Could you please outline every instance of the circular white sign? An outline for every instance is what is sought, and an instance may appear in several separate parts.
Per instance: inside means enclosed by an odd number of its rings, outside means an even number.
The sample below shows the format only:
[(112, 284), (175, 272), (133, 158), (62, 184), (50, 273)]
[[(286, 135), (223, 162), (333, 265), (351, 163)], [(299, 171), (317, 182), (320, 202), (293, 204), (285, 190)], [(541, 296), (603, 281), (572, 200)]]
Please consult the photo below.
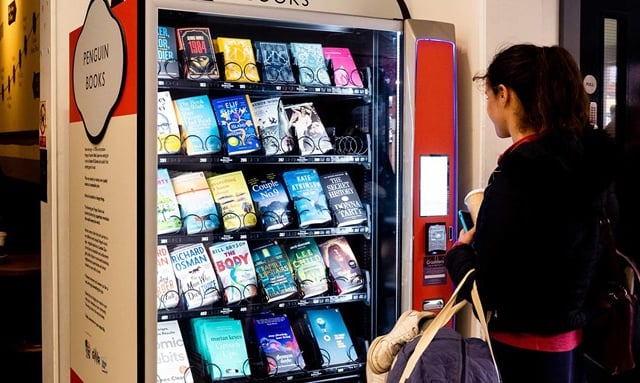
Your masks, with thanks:
[(109, 6), (105, 0), (92, 0), (89, 6), (85, 20), (75, 48), (73, 63), (73, 93), (75, 101), (81, 115), (86, 133), (90, 141), (95, 144), (99, 143), (103, 138), (111, 116), (122, 93), (125, 73), (125, 50), (124, 35), (120, 24), (112, 13)]
[(586, 92), (586, 93), (590, 95), (594, 93), (597, 89), (597, 82), (596, 78), (592, 75), (588, 75), (584, 77), (583, 81), (583, 85)]

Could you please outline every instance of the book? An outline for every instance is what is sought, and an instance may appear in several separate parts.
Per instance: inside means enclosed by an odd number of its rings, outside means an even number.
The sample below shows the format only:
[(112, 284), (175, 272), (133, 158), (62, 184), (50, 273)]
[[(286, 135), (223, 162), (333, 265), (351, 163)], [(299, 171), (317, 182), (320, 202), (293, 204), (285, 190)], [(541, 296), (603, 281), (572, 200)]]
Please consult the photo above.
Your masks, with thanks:
[(296, 279), (305, 298), (316, 296), (324, 293), (328, 291), (328, 282), (325, 263), (316, 242), (312, 237), (293, 240), (286, 243), (285, 248), (286, 253), (292, 267)]
[(298, 83), (302, 85), (311, 85), (330, 86), (331, 83), (321, 43), (311, 43), (291, 42), (289, 45), (292, 57), (298, 69)]
[(250, 177), (247, 181), (251, 196), (257, 208), (261, 223), (265, 231), (277, 230), (292, 225), (294, 219), (293, 215), (292, 204), (282, 182), (276, 173), (271, 172), (264, 175)]
[(157, 47), (157, 74), (159, 79), (176, 79), (180, 77), (180, 67), (177, 52), (177, 47), (176, 32), (174, 27), (160, 25), (158, 26)]
[(245, 94), (213, 99), (211, 102), (218, 124), (223, 133), (227, 151), (229, 155), (236, 155), (254, 152), (260, 150), (262, 147), (254, 113), (249, 95)]
[(358, 357), (346, 325), (338, 308), (322, 308), (320, 309), (309, 309), (304, 311), (303, 316), (311, 336), (317, 345), (323, 358), (322, 367), (333, 366), (356, 361)]
[(177, 116), (171, 96), (170, 91), (159, 91), (157, 94), (157, 133), (158, 147), (157, 154), (172, 154), (180, 151), (182, 144)]
[(184, 148), (187, 155), (195, 155), (221, 152), (222, 147), (222, 142), (219, 128), (208, 96), (204, 95), (194, 96), (176, 99), (174, 102), (177, 118), (182, 130), (182, 135)]
[(170, 251), (170, 257), (175, 275), (178, 281), (187, 309), (191, 309), (205, 306), (218, 301), (221, 297), (220, 290), (212, 264), (202, 243), (180, 246)]
[(328, 135), (325, 127), (312, 102), (285, 105), (285, 109), (291, 127), (297, 139), (300, 154), (304, 156), (306, 155), (323, 154), (333, 149), (333, 145)]
[(340, 236), (329, 239), (318, 244), (319, 248), (334, 284), (335, 290), (338, 295), (344, 294), (359, 290), (364, 286), (364, 279), (353, 250), (344, 236)]
[(253, 249), (251, 253), (257, 276), (260, 282), (267, 301), (272, 302), (288, 298), (293, 296), (298, 293), (297, 287), (289, 261), (280, 245), (276, 241)]
[(203, 172), (187, 172), (176, 175), (171, 179), (177, 200), (181, 208), (183, 224), (186, 228), (187, 234), (191, 234), (214, 231), (220, 227), (220, 220), (216, 206), (207, 181)]
[(247, 241), (241, 240), (215, 243), (209, 246), (209, 253), (217, 274), (224, 290), (225, 299), (228, 304), (238, 302), (256, 296), (257, 292), (257, 281), (255, 269)]
[(178, 51), (181, 56), (184, 77), (189, 79), (200, 80), (205, 80), (220, 79), (220, 74), (211, 36), (211, 30), (207, 27), (189, 27), (187, 28), (177, 28), (176, 31), (178, 47)]
[(157, 245), (157, 310), (174, 308), (180, 303), (180, 296), (177, 281), (175, 276), (169, 251), (167, 245)]
[(157, 173), (157, 234), (159, 235), (177, 232), (182, 228), (182, 218), (178, 202), (170, 176), (167, 169), (163, 168), (158, 168)]
[(290, 153), (294, 148), (294, 137), (290, 126), (288, 117), (284, 109), (284, 105), (282, 101), (278, 96), (266, 99), (253, 101), (252, 104), (265, 155), (276, 155)]
[(360, 199), (353, 182), (347, 171), (339, 171), (321, 175), (320, 180), (330, 208), (333, 214), (337, 227), (356, 225), (363, 223), (367, 220), (367, 213)]
[(212, 381), (216, 380), (250, 376), (251, 372), (249, 368), (248, 357), (243, 329), (240, 321), (227, 317), (210, 317), (206, 318), (195, 318), (191, 320), (194, 338), (194, 343), (198, 352), (202, 357), (206, 363), (206, 369)]
[(191, 371), (190, 364), (186, 350), (182, 333), (178, 323), (175, 319), (170, 321), (157, 322), (157, 383), (171, 383), (175, 382), (194, 383)]
[(252, 322), (256, 337), (261, 350), (267, 362), (268, 368), (268, 373), (271, 375), (304, 369), (305, 363), (299, 346), (296, 338), (294, 334), (289, 320), (286, 314), (265, 312), (258, 315), (252, 318)]
[(288, 45), (286, 43), (265, 41), (255, 41), (254, 45), (256, 53), (256, 61), (262, 65), (262, 78), (264, 82), (271, 83), (295, 83), (296, 81), (292, 68)]
[(235, 82), (259, 82), (260, 78), (255, 58), (251, 39), (225, 37), (216, 37), (218, 52), (223, 53), (225, 70), (225, 80)]
[(242, 229), (247, 229), (255, 227), (257, 223), (257, 217), (252, 199), (244, 176), (242, 171), (236, 171), (227, 173), (212, 175), (207, 177), (207, 182), (214, 200), (220, 211), (225, 232), (236, 231)]
[(316, 224), (324, 224), (332, 220), (326, 197), (323, 190), (318, 173), (314, 168), (301, 168), (283, 172), (282, 176), (289, 195), (294, 204), (300, 227), (305, 227)]
[(335, 86), (356, 87), (363, 87), (362, 79), (353, 59), (350, 49), (345, 47), (323, 47), (323, 52), (324, 56), (329, 62), (329, 67), (332, 71)]

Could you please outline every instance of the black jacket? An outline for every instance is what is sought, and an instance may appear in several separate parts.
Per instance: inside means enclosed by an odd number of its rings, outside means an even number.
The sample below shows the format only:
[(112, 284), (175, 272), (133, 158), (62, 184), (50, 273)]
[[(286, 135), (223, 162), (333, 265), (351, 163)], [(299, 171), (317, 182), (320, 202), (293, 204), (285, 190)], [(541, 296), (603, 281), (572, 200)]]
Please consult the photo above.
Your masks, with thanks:
[(471, 268), (477, 268), (476, 279), (485, 309), (495, 311), (490, 323), (490, 330), (544, 334), (559, 333), (582, 327), (585, 321), (584, 303), (596, 256), (599, 214), (603, 196), (612, 180), (614, 154), (613, 145), (604, 132), (589, 128), (582, 139), (558, 135), (547, 135), (511, 148), (503, 154), (487, 185), (477, 221), (473, 244), (455, 246), (448, 252), (445, 263), (455, 283)]

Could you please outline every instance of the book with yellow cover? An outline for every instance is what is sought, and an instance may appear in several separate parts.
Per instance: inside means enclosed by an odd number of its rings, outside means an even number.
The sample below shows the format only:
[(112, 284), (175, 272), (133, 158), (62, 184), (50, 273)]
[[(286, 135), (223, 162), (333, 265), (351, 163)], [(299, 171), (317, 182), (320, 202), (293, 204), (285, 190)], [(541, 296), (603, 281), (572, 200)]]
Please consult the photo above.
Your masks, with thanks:
[(225, 78), (227, 81), (240, 82), (259, 82), (260, 78), (255, 58), (251, 39), (224, 37), (218, 37), (216, 41), (218, 52), (223, 54), (225, 70)]
[(218, 174), (207, 177), (207, 181), (215, 202), (219, 208), (222, 216), (223, 226), (225, 232), (254, 227), (257, 223), (257, 217), (251, 196), (242, 171), (237, 171), (233, 172)]

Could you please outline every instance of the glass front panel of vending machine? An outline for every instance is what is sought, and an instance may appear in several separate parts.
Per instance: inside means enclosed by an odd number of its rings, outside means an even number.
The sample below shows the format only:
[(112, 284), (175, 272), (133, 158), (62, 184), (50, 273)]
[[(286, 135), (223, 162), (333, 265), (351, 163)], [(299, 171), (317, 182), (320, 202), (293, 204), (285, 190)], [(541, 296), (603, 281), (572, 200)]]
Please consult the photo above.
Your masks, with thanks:
[(399, 306), (398, 269), (400, 224), (399, 219), (399, 108), (401, 21), (314, 12), (226, 5), (207, 2), (179, 2), (180, 8), (159, 8), (149, 29), (158, 28), (157, 75), (147, 88), (157, 92), (157, 148), (151, 149), (157, 165), (157, 271), (158, 379), (200, 382), (230, 378), (303, 381), (334, 380), (364, 381), (366, 350), (372, 339), (391, 328)]

